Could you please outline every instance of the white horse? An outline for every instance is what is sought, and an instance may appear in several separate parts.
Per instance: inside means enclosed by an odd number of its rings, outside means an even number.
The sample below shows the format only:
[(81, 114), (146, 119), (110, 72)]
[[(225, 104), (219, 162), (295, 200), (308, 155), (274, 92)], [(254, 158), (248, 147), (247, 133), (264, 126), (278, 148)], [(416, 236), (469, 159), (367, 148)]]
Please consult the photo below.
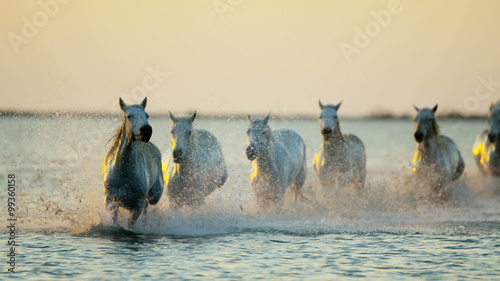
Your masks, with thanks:
[(107, 208), (111, 211), (113, 223), (116, 223), (118, 215), (118, 207), (122, 207), (131, 211), (131, 216), (129, 220), (129, 227), (133, 226), (142, 212), (146, 213), (148, 204), (155, 205), (160, 199), (162, 195), (164, 187), (164, 183), (161, 174), (161, 153), (157, 147), (149, 141), (152, 134), (152, 128), (148, 122), (148, 115), (145, 111), (147, 100), (146, 97), (140, 105), (126, 105), (124, 101), (120, 98), (119, 103), (123, 112), (122, 123), (114, 135), (112, 147), (104, 158), (103, 167), (104, 183)]
[(473, 149), (474, 158), (481, 172), (486, 175), (489, 174), (500, 178), (500, 101), (491, 105), (488, 117), (488, 126), (486, 130), (476, 137)]
[(163, 165), (163, 172), (169, 198), (171, 203), (174, 208), (179, 208), (184, 206), (199, 205), (203, 203), (205, 198), (217, 188), (221, 187), (226, 182), (228, 175), (225, 162), (221, 148), (215, 136), (206, 130), (193, 129), (193, 122), (196, 116), (196, 111), (193, 115), (185, 117), (176, 117), (170, 112), (170, 118), (173, 124), (171, 132), (171, 145), (172, 151), (166, 155)]
[(300, 190), (305, 181), (306, 175), (306, 154), (304, 141), (295, 131), (284, 129), (272, 131), (268, 124), (270, 115), (262, 119), (253, 119), (248, 115), (250, 124), (247, 131), (248, 136), (246, 153), (247, 157), (252, 163), (251, 183), (258, 202), (261, 208), (272, 207), (279, 211), (283, 203), (285, 191), (287, 187), (291, 187), (292, 197), (293, 202), (299, 197), (303, 197)]
[(342, 104), (332, 105), (323, 105), (319, 100), (319, 104), (321, 111), (320, 119), (321, 132), (323, 136), (323, 142), (321, 147), (314, 159), (313, 165), (323, 187), (333, 187), (342, 188), (350, 185), (358, 190), (364, 187), (366, 175), (366, 156), (364, 144), (357, 136), (350, 134), (342, 134), (340, 128), (337, 112)]
[(433, 109), (428, 108), (420, 109), (416, 107), (417, 115), (414, 121), (416, 129), (414, 135), (417, 145), (413, 160), (413, 170), (416, 174), (416, 178), (419, 184), (423, 186), (430, 186), (439, 199), (446, 199), (447, 192), (452, 183), (462, 175), (465, 165), (463, 159), (459, 150), (455, 143), (449, 138), (440, 134), (435, 115), (437, 108), (437, 104)]

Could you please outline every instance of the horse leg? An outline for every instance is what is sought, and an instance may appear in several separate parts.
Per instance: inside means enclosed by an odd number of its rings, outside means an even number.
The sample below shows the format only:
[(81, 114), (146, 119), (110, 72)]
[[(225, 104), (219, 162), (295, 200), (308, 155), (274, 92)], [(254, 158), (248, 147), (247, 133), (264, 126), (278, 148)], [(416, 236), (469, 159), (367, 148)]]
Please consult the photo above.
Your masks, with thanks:
[(144, 205), (144, 208), (142, 213), (144, 214), (142, 215), (147, 215), (149, 203), (147, 199)]
[(356, 171), (355, 169), (354, 184), (354, 188), (358, 191), (363, 189), (365, 185), (366, 171), (361, 167), (357, 167)]
[(334, 176), (333, 186), (332, 186), (334, 190), (333, 189), (333, 194), (337, 199), (339, 196), (340, 190), (342, 187), (344, 183), (342, 183), (344, 182), (340, 179), (344, 176), (340, 173), (335, 173)]
[(281, 213), (284, 202), (284, 194), (280, 194), (282, 195), (276, 194), (273, 198), (269, 198), (267, 201), (270, 203), (268, 204), (272, 207), (270, 208), (275, 214), (279, 214)]
[(438, 179), (432, 186), (432, 192), (435, 200), (437, 200), (437, 202), (442, 202), (446, 201), (447, 197), (447, 186), (446, 181), (442, 179)]
[(115, 224), (117, 223), (118, 213), (118, 204), (109, 198), (109, 196), (106, 196), (106, 207), (111, 213), (112, 218), (112, 222)]
[(128, 228), (133, 228), (136, 222), (140, 215), (143, 211), (145, 206), (145, 203), (140, 203), (135, 209), (131, 210), (131, 214), (128, 225), (130, 227)]
[(183, 206), (183, 205), (180, 200), (180, 198), (176, 195), (171, 195), (168, 197), (169, 201), (169, 205), (170, 209), (177, 210), (181, 209)]
[(224, 185), (228, 177), (228, 173), (226, 168), (225, 167), (222, 175), (222, 176), (217, 185), (218, 189), (219, 188), (223, 185)]
[(465, 166), (465, 164), (463, 158), (460, 156), (458, 165), (453, 175), (452, 180), (453, 181), (457, 180), (463, 173)]
[(117, 224), (118, 214), (118, 208), (117, 204), (113, 204), (110, 210), (111, 210), (112, 218), (112, 222), (115, 224)]
[(160, 174), (155, 182), (155, 183), (151, 188), (148, 193), (147, 199), (148, 203), (155, 206), (160, 199), (162, 195), (164, 187), (163, 184), (163, 179), (162, 181), (161, 176)]
[(305, 182), (306, 176), (306, 169), (305, 165), (304, 165), (293, 183), (291, 187), (292, 195), (292, 201), (295, 202), (299, 199), (303, 200), (308, 201), (307, 197), (306, 197), (302, 194), (301, 189)]

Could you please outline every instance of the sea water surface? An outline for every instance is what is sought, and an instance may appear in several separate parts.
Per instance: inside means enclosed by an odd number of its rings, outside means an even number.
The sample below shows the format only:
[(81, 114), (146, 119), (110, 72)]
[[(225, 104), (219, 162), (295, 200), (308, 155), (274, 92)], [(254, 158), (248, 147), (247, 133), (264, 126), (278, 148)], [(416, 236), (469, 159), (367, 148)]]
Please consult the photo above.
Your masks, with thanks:
[[(97, 280), (214, 279), (295, 279), (300, 280), (365, 279), (429, 279), (433, 280), (482, 279), (498, 280), (500, 276), (500, 181), (479, 175), (470, 150), (475, 136), (485, 128), (486, 121), (449, 120), (439, 121), (442, 132), (455, 140), (466, 162), (465, 174), (452, 190), (449, 202), (436, 202), (428, 197), (428, 190), (418, 190), (413, 187), (411, 160), (415, 146), (412, 121), (408, 120), (340, 120), (343, 132), (355, 133), (364, 141), (367, 152), (367, 185), (363, 191), (341, 190), (337, 192), (322, 189), (312, 167), (314, 154), (321, 144), (318, 121), (311, 119), (272, 119), (269, 124), (274, 128), (292, 128), (302, 135), (307, 146), (308, 174), (304, 191), (309, 200), (292, 204), (288, 197), (283, 211), (278, 215), (255, 209), (249, 178), (250, 164), (245, 155), (247, 121), (243, 119), (198, 117), (194, 126), (212, 131), (219, 139), (228, 165), (229, 177), (227, 183), (207, 198), (206, 205), (200, 208), (171, 211), (166, 195), (146, 216), (141, 216), (133, 232), (113, 225), (104, 207), (101, 165), (109, 139), (120, 121), (120, 117), (63, 116), (1, 116), (0, 159), (0, 179), (4, 186), (0, 195), (2, 224), (7, 226), (7, 174), (16, 174), (16, 226), (15, 273), (9, 273), (8, 229), (4, 228), (0, 279), (40, 280), (59, 279)], [(166, 154), (170, 142), (170, 121), (164, 117), (150, 117), (153, 128), (152, 141)], [(126, 226), (128, 212), (120, 212), (119, 225)]]

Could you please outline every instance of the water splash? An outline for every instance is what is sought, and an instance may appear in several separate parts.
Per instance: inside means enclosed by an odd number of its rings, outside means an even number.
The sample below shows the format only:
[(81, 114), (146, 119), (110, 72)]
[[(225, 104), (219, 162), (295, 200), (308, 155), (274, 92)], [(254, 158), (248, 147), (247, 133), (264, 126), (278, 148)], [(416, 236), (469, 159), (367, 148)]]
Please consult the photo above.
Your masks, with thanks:
[[(396, 159), (390, 166), (378, 168), (373, 164), (368, 166), (367, 184), (364, 190), (358, 192), (348, 189), (332, 192), (321, 188), (312, 167), (308, 167), (308, 176), (303, 191), (309, 201), (292, 203), (288, 194), (282, 213), (274, 214), (259, 210), (254, 203), (250, 183), (251, 163), (244, 158), (244, 139), (245, 121), (201, 121), (198, 127), (209, 127), (218, 135), (226, 135), (226, 138), (220, 138), (230, 173), (227, 183), (207, 198), (206, 205), (198, 209), (185, 209), (178, 212), (170, 210), (166, 194), (156, 206), (151, 206), (148, 216), (141, 216), (134, 232), (147, 235), (189, 236), (210, 235), (250, 231), (279, 231), (301, 234), (376, 231), (406, 231), (413, 232), (426, 231), (467, 233), (476, 221), (500, 221), (499, 197), (500, 180), (484, 177), (475, 172), (469, 172), (451, 191), (450, 201), (444, 202), (433, 202), (427, 190), (416, 189), (412, 182), (411, 168), (407, 162)], [(110, 222), (109, 213), (105, 211), (100, 163), (106, 151), (106, 135), (111, 135), (118, 121), (111, 118), (71, 118), (63, 119), (50, 118), (6, 120), (0, 119), (7, 128), (17, 128), (8, 131), (9, 139), (2, 139), (1, 145), (6, 148), (2, 165), (9, 173), (14, 172), (19, 180), (19, 216), (20, 232), (50, 232), (61, 231), (73, 233), (100, 233), (115, 229)], [(165, 152), (169, 145), (167, 120), (151, 120), (155, 132), (151, 140)], [(95, 130), (102, 132), (103, 137), (95, 137), (89, 148), (77, 158), (69, 158), (82, 140), (82, 132)], [(309, 121), (296, 121), (293, 125), (298, 127), (303, 136), (313, 136)], [(320, 138), (305, 137), (309, 156), (319, 144)], [(129, 214), (122, 210), (119, 219), (119, 225), (125, 225)], [(381, 159), (375, 157), (373, 163), (382, 163)], [(77, 161), (68, 166), (68, 158)], [(458, 227), (464, 222), (465, 230)], [(451, 223), (450, 227), (442, 227), (447, 223)], [(385, 155), (378, 153), (379, 158)]]

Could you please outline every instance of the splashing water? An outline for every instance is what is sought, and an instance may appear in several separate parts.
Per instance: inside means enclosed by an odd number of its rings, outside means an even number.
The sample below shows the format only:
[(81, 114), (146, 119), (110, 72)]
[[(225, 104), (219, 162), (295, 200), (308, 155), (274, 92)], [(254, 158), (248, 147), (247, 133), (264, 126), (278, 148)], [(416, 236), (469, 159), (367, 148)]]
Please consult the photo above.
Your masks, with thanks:
[[(385, 254), (389, 261), (380, 261), (377, 255), (396, 246), (394, 240), (410, 250), (416, 250), (407, 243), (420, 243), (424, 249), (420, 258), (425, 259), (424, 253), (437, 245), (428, 241), (439, 241), (454, 247), (469, 236), (478, 245), (475, 251), (488, 256), (500, 256), (495, 238), (500, 234), (500, 180), (480, 176), (472, 159), (471, 147), (474, 135), (483, 122), (465, 121), (455, 130), (447, 130), (447, 121), (442, 122), (442, 131), (456, 141), (466, 161), (466, 174), (454, 185), (448, 202), (434, 202), (428, 190), (415, 189), (410, 164), (414, 146), (411, 121), (402, 120), (373, 121), (369, 120), (348, 120), (343, 122), (344, 131), (355, 133), (364, 141), (367, 149), (367, 183), (365, 189), (358, 192), (348, 189), (334, 191), (322, 189), (312, 167), (312, 159), (321, 142), (318, 121), (305, 119), (269, 121), (272, 128), (292, 128), (303, 136), (307, 147), (308, 173), (303, 192), (307, 199), (292, 204), (289, 193), (283, 210), (276, 214), (257, 209), (250, 186), (251, 163), (245, 157), (245, 133), (247, 122), (239, 119), (198, 120), (197, 127), (212, 131), (220, 141), (230, 174), (226, 184), (209, 196), (204, 206), (176, 211), (170, 209), (166, 195), (145, 216), (141, 216), (132, 232), (113, 225), (104, 204), (101, 164), (106, 151), (106, 143), (119, 122), (117, 118), (71, 116), (59, 117), (42, 116), (37, 118), (23, 117), (1, 117), (0, 122), (6, 133), (0, 142), (2, 148), (2, 181), (6, 182), (6, 174), (15, 173), (18, 180), (17, 190), (19, 229), (25, 238), (25, 261), (42, 254), (35, 241), (65, 241), (56, 250), (54, 271), (40, 263), (21, 265), (27, 277), (36, 276), (35, 271), (46, 268), (46, 277), (54, 277), (60, 270), (65, 277), (88, 276), (80, 271), (72, 271), (62, 260), (70, 258), (62, 253), (70, 248), (94, 251), (98, 244), (106, 252), (114, 252), (119, 256), (113, 270), (131, 278), (148, 276), (142, 269), (155, 270), (146, 266), (133, 270), (117, 269), (129, 251), (138, 251), (146, 256), (159, 256), (162, 261), (178, 265), (168, 277), (196, 278), (196, 271), (204, 277), (260, 277), (250, 267), (258, 267), (264, 275), (278, 277), (294, 273), (297, 278), (305, 277), (330, 278), (344, 276), (385, 277), (394, 275), (377, 275), (376, 264), (385, 264), (387, 272), (409, 272), (408, 266), (392, 260), (392, 254)], [(168, 119), (155, 117), (150, 121), (154, 131), (151, 141), (166, 153), (170, 140)], [(349, 250), (355, 259), (375, 272), (359, 268), (353, 271), (323, 257), (319, 261), (316, 252), (331, 255), (340, 263)], [(289, 256), (297, 261), (317, 262), (302, 270), (294, 269), (298, 265), (278, 257)], [(198, 264), (210, 263), (210, 255), (220, 267), (202, 270)], [(248, 267), (243, 266), (236, 272), (228, 269), (232, 259), (235, 264), (246, 261)], [(121, 209), (118, 225), (125, 226), (129, 213)], [(87, 257), (75, 258), (75, 262), (89, 264), (88, 258), (102, 260), (90, 253)], [(498, 272), (493, 265), (489, 272), (487, 262), (485, 276), (494, 276)], [(206, 247), (211, 253), (200, 253), (196, 245)], [(100, 263), (98, 273), (111, 269)], [(414, 272), (417, 277), (425, 276), (423, 269)], [(478, 276), (472, 271), (463, 275), (467, 277)], [(370, 247), (378, 248), (379, 253), (370, 253)], [(314, 251), (307, 251), (299, 245), (311, 247)], [(151, 245), (159, 245), (161, 249), (151, 249)], [(439, 259), (431, 259), (439, 268)], [(6, 194), (0, 194), (0, 200), (4, 201)], [(176, 254), (180, 261), (170, 259)], [(363, 255), (371, 258), (363, 261)]]

